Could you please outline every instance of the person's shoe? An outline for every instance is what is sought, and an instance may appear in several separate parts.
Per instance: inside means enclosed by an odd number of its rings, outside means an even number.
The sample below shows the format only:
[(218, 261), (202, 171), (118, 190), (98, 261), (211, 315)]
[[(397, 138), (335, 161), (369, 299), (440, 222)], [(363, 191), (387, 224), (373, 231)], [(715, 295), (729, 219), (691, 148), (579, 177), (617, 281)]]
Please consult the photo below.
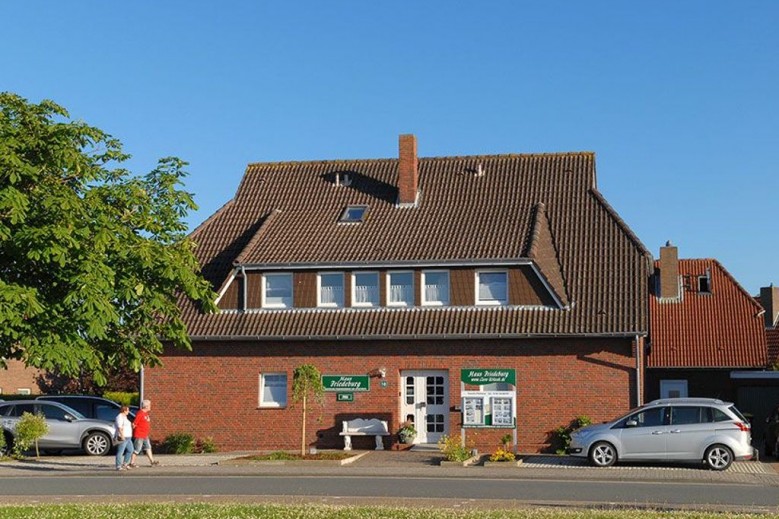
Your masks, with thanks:
[(137, 464), (132, 463), (126, 466), (129, 468), (132, 469), (137, 468)]
[(157, 466), (159, 465), (159, 461), (155, 461), (157, 460), (151, 462), (151, 466)]
[(115, 471), (123, 471), (127, 469), (123, 466), (116, 467)]

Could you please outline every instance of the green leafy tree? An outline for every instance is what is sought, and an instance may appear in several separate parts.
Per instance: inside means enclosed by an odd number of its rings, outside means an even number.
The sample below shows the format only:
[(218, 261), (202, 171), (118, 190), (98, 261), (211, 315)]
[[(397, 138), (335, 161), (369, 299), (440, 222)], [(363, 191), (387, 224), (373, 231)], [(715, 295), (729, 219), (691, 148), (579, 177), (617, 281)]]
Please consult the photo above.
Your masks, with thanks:
[(196, 207), (191, 195), (179, 189), (186, 163), (176, 158), (160, 159), (158, 167), (144, 176), (136, 176), (118, 166), (130, 157), (122, 151), (121, 143), (99, 129), (69, 118), (67, 110), (48, 100), (35, 105), (15, 94), (0, 92), (0, 359), (21, 359), (25, 364), (73, 377), (89, 374), (98, 385), (104, 385), (111, 370), (130, 368), (137, 373), (143, 365), (158, 365), (164, 342), (183, 348), (191, 348), (180, 314), (179, 298), (188, 298), (206, 311), (214, 311), (215, 294), (202, 276), (182, 219)]
[(33, 414), (24, 412), (18, 421), (14, 429), (15, 436), (14, 441), (14, 454), (18, 457), (22, 457), (24, 452), (34, 445), (36, 453), (36, 457), (39, 457), (38, 440), (48, 433), (48, 425), (43, 415), (39, 414)]
[(307, 411), (308, 402), (310, 398), (321, 405), (324, 401), (324, 388), (321, 375), (318, 369), (314, 365), (306, 364), (298, 367), (293, 371), (292, 392), (292, 402), (302, 402), (302, 420), (301, 443), (301, 455), (306, 456), (306, 433)]

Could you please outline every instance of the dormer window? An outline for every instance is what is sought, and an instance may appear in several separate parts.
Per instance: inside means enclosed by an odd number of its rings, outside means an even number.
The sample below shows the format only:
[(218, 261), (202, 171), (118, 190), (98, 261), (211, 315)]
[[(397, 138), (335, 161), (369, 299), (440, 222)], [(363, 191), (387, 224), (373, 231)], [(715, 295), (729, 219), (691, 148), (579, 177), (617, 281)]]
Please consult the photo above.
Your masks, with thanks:
[(352, 275), (352, 306), (359, 307), (371, 307), (379, 305), (379, 277), (377, 272), (359, 272)]
[(431, 271), (422, 271), (422, 305), (445, 306), (449, 305), (449, 271)]
[(354, 205), (350, 206), (347, 206), (340, 218), (338, 222), (345, 223), (359, 223), (363, 222), (368, 208), (368, 206), (362, 205)]
[(293, 279), (291, 273), (281, 273), (267, 274), (263, 274), (262, 295), (262, 306), (265, 308), (291, 308), (293, 305)]
[(508, 305), (508, 275), (506, 271), (476, 271), (476, 305)]
[(339, 308), (344, 306), (344, 277), (342, 272), (337, 272), (333, 273), (320, 273), (318, 276), (318, 307), (335, 307)]
[(711, 285), (709, 276), (698, 276), (698, 293), (711, 293)]

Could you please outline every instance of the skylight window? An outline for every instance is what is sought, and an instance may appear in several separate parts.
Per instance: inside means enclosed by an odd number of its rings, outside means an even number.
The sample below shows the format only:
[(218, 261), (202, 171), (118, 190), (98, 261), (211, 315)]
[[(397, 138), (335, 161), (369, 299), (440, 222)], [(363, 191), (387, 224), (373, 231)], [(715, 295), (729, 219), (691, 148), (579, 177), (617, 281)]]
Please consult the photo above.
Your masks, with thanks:
[(363, 222), (368, 208), (368, 206), (360, 205), (355, 205), (351, 206), (347, 206), (341, 216), (339, 221), (343, 223), (358, 223)]

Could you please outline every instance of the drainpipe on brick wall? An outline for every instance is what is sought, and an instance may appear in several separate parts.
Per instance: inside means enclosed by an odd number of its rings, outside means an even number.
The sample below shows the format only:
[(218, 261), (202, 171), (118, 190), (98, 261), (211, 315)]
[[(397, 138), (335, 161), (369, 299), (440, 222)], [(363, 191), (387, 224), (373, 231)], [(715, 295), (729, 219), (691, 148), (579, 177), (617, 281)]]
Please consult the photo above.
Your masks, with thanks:
[(139, 391), (139, 405), (144, 399), (144, 387), (145, 379), (144, 375), (145, 375), (143, 366), (142, 365), (140, 370)]
[(642, 363), (643, 349), (640, 343), (640, 336), (636, 334), (635, 339), (636, 370), (636, 400), (637, 398), (636, 407), (643, 405), (642, 404), (642, 378), (641, 374), (642, 368)]

